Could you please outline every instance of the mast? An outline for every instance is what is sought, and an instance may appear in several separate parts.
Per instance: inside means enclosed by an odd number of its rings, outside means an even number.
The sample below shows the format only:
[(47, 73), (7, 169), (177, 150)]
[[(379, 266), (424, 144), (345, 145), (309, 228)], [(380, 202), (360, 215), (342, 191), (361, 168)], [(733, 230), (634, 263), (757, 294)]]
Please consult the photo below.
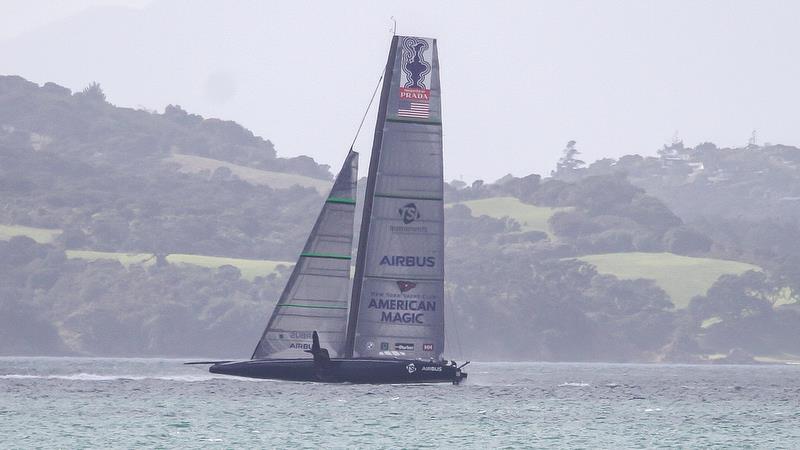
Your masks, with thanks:
[(376, 176), (380, 156), (383, 132), (383, 125), (386, 118), (387, 102), (391, 87), (397, 50), (398, 36), (395, 35), (392, 40), (385, 70), (374, 136), (366, 187), (366, 193), (364, 201), (356, 258), (356, 262), (348, 321), (345, 346), (345, 357), (352, 358), (354, 353), (354, 343), (362, 289), (362, 284), (366, 260), (366, 248), (374, 197)]
[(441, 99), (437, 48), (435, 39), (396, 35), (392, 40), (381, 97), (370, 163), (349, 316), (345, 351), (346, 357), (439, 359), (444, 349), (444, 234)]

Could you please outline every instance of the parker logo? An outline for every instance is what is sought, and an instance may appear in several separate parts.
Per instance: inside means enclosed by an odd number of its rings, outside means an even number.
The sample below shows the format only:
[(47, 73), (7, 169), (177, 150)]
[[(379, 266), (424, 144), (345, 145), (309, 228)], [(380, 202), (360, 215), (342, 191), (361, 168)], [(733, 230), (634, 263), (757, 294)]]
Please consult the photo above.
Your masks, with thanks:
[(402, 351), (414, 351), (414, 344), (412, 343), (395, 343), (395, 347), (394, 345), (395, 350)]
[(401, 293), (404, 293), (409, 291), (416, 287), (417, 285), (416, 283), (407, 281), (396, 281), (397, 285)]
[(409, 203), (398, 209), (399, 214), (402, 219), (404, 224), (408, 225), (416, 220), (421, 218), (421, 215), (417, 209), (416, 203)]
[(433, 351), (434, 349), (434, 345), (430, 343), (425, 343), (427, 344), (423, 344), (423, 351)]

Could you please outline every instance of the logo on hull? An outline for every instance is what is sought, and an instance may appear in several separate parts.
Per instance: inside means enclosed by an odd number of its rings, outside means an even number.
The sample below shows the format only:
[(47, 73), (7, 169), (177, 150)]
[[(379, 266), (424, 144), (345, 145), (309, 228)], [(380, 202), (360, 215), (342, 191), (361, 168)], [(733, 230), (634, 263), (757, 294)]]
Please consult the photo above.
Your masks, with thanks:
[(416, 372), (416, 367), (414, 363), (411, 363), (406, 366), (406, 369), (410, 375)]

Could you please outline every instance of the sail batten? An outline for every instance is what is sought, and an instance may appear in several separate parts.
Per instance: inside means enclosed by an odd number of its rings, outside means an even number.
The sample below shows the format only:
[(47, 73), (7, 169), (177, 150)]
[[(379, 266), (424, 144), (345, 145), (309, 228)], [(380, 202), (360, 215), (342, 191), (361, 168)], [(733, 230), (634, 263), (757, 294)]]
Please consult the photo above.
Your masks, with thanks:
[(436, 40), (397, 35), (392, 41), (379, 108), (368, 177), (349, 318), (346, 350), (348, 356), (378, 358), (440, 358), (444, 350), (444, 257), (442, 136), (439, 70)]
[(317, 331), (321, 345), (326, 347), (332, 356), (344, 355), (348, 305), (350, 297), (350, 266), (355, 208), (358, 154), (351, 151), (337, 177), (285, 287), (252, 357), (254, 359), (279, 358), (309, 358), (305, 350), (311, 349), (313, 332)]

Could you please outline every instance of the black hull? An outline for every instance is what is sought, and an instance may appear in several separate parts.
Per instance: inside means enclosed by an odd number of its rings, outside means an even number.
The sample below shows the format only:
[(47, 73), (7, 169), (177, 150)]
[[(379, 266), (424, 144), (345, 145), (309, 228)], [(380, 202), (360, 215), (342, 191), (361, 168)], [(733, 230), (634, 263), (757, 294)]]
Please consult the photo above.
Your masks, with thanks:
[(274, 360), (254, 360), (213, 364), (208, 370), (213, 373), (254, 378), (309, 382), (383, 384), (430, 383), (452, 383), (457, 384), (468, 376), (455, 366), (436, 362), (426, 362), (414, 360), (352, 359), (332, 359), (322, 363), (307, 359), (276, 359)]

